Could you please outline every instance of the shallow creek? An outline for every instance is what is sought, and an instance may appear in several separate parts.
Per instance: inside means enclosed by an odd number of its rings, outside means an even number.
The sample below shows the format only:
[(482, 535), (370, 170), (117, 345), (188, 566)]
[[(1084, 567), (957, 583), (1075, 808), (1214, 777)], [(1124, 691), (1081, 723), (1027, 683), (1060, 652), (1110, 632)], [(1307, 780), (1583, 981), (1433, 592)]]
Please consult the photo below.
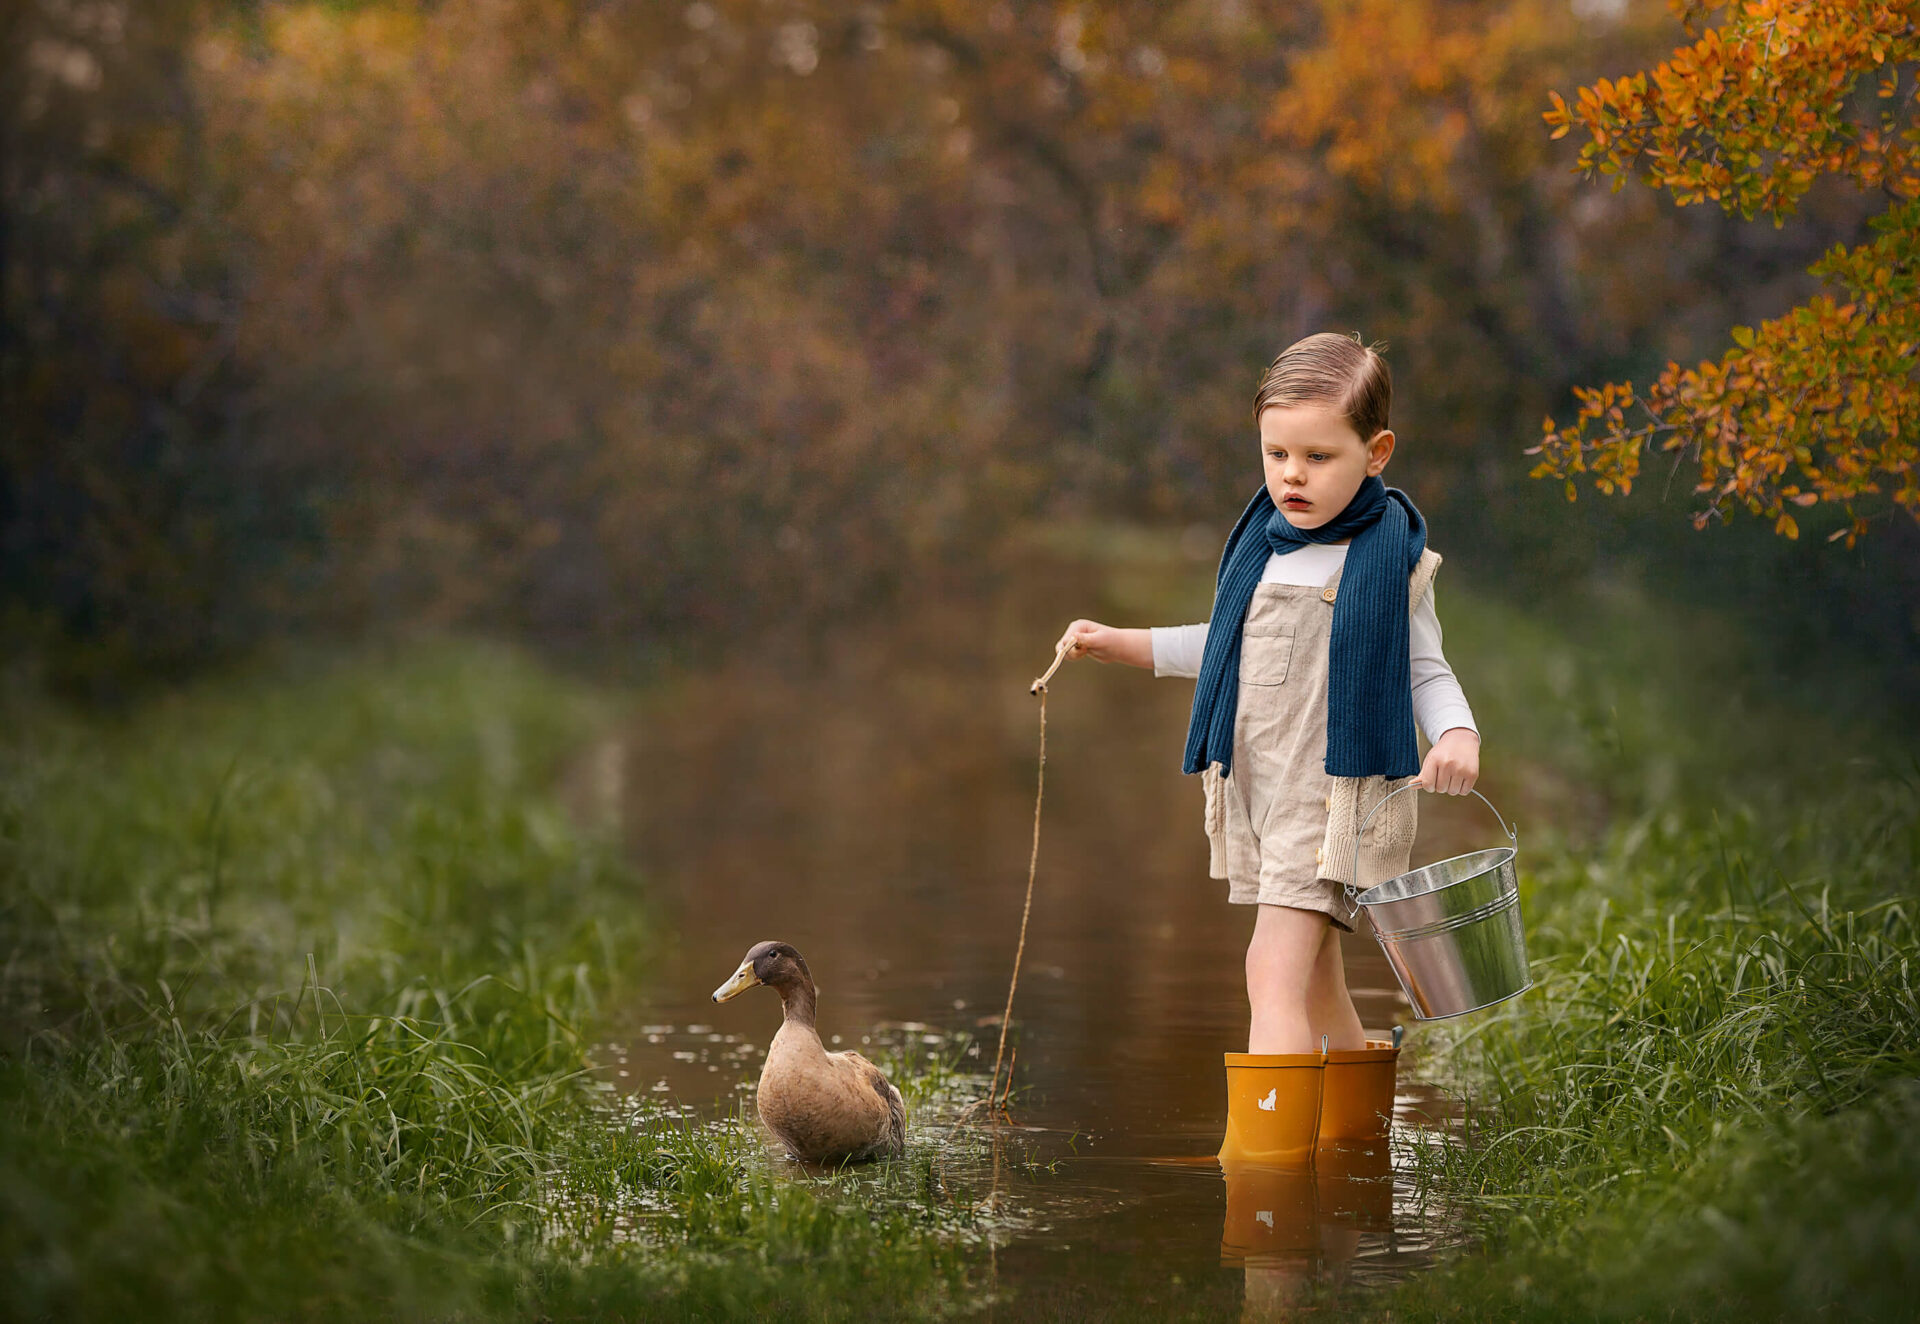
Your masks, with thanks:
[[(708, 997), (757, 939), (785, 939), (804, 953), (820, 988), (819, 1027), (829, 1047), (864, 1046), (877, 1034), (976, 1034), (981, 1052), (964, 1067), (987, 1071), (1015, 947), (1032, 824), (1038, 702), (1026, 690), (1072, 611), (1055, 609), (1026, 597), (927, 604), (890, 629), (859, 631), (808, 651), (773, 648), (661, 688), (636, 723), (596, 756), (597, 780), (656, 896), (667, 929), (641, 1003), (620, 1020), (619, 1085), (665, 1103), (730, 1106), (754, 1077), (780, 1014), (776, 996), (758, 989), (718, 1007)], [(1036, 895), (1016, 1006), (1019, 1156), (998, 1178), (1014, 1216), (996, 1237), (995, 1272), (1033, 1302), (1061, 1299), (1103, 1265), (1166, 1281), (1244, 1273), (1247, 1302), (1284, 1300), (1306, 1280), (1372, 1282), (1417, 1271), (1451, 1235), (1418, 1212), (1389, 1171), (1332, 1171), (1229, 1188), (1215, 1162), (1226, 1098), (1221, 1053), (1246, 1046), (1242, 955), (1253, 917), (1207, 877), (1199, 783), (1177, 769), (1192, 683), (1083, 662), (1064, 668), (1049, 697), (1047, 789)], [(1346, 939), (1347, 979), (1369, 1030), (1408, 1025), (1398, 1104), (1401, 1129), (1437, 1119), (1437, 1093), (1420, 1085), (1420, 1033), (1371, 939)], [(1480, 803), (1422, 796), (1419, 861), (1490, 843), (1495, 829), (1472, 812)], [(1076, 604), (1127, 618), (1088, 587)], [(940, 1129), (922, 1122), (914, 1143), (938, 1145)]]

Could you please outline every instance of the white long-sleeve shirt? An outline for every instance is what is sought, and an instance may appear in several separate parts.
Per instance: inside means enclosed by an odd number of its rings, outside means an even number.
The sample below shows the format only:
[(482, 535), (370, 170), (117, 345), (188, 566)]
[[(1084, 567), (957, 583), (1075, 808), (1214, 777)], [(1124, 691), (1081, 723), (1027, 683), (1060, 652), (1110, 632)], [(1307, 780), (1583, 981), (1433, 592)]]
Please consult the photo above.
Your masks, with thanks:
[[(1434, 588), (1432, 584), (1410, 618), (1410, 665), (1413, 713), (1420, 729), (1431, 743), (1449, 729), (1463, 727), (1479, 733), (1463, 691), (1441, 650), (1442, 635), (1434, 605)], [(1260, 582), (1320, 587), (1345, 563), (1347, 544), (1309, 544), (1287, 555), (1272, 555), (1264, 568)], [(1204, 624), (1154, 628), (1151, 632), (1155, 676), (1198, 677), (1209, 627)]]

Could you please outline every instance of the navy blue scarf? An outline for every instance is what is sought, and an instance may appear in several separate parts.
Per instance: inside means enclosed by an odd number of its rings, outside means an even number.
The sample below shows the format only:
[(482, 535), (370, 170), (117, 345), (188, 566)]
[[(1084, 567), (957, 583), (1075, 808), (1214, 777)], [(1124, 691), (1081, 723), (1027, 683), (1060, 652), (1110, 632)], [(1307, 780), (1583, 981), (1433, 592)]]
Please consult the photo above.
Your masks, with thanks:
[(1341, 577), (1331, 628), (1325, 769), (1330, 775), (1408, 777), (1420, 772), (1410, 690), (1408, 578), (1425, 549), (1427, 525), (1407, 494), (1388, 487), (1376, 476), (1367, 476), (1340, 515), (1315, 529), (1295, 529), (1262, 486), (1229, 535), (1218, 572), (1216, 595), (1194, 699), (1183, 763), (1185, 773), (1198, 773), (1214, 762), (1231, 772), (1243, 623), (1269, 555), (1291, 553), (1303, 546), (1352, 539)]

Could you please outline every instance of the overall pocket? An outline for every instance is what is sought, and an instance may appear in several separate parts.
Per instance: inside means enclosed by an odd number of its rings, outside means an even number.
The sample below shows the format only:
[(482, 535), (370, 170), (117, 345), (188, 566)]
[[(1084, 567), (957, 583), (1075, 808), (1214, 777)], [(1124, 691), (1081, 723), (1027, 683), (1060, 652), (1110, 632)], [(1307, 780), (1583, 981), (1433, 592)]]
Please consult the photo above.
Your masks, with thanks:
[(1294, 644), (1294, 628), (1291, 624), (1275, 625), (1248, 624), (1243, 629), (1239, 677), (1240, 683), (1264, 686), (1275, 686), (1283, 683), (1287, 676)]

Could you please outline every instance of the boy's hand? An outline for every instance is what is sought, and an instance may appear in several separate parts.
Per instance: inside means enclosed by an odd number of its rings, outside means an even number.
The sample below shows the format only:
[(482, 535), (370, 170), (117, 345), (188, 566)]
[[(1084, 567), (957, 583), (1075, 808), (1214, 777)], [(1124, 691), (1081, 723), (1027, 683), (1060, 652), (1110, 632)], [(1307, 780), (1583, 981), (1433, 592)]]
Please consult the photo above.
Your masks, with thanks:
[(1480, 740), (1477, 732), (1465, 727), (1457, 727), (1445, 731), (1429, 750), (1417, 782), (1431, 791), (1456, 795), (1468, 794), (1478, 777)]
[(1063, 635), (1057, 647), (1065, 647), (1068, 660), (1087, 657), (1103, 662), (1119, 662), (1138, 667), (1150, 668), (1154, 665), (1151, 632), (1146, 629), (1120, 629), (1082, 618), (1073, 622)]

